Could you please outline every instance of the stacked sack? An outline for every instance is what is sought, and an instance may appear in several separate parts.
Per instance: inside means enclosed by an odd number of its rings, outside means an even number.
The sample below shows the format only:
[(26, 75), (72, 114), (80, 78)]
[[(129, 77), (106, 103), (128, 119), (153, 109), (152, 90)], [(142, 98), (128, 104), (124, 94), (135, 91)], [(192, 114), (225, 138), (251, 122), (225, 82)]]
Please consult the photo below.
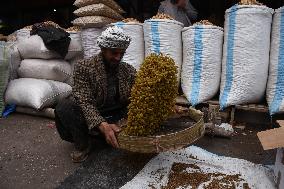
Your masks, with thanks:
[(178, 73), (177, 78), (179, 82), (182, 62), (182, 34), (183, 24), (174, 20), (170, 17), (164, 14), (158, 14), (151, 19), (144, 21), (144, 30), (145, 52), (145, 57), (153, 53), (159, 54), (162, 53), (171, 57), (174, 61), (178, 69)]
[(267, 91), (266, 96), (269, 107), (270, 113), (272, 115), (278, 113), (283, 113), (284, 111), (284, 55), (284, 7), (278, 8), (275, 12), (273, 19), (272, 29), (271, 42), (270, 62), (269, 71), (269, 75), (267, 87)]
[(268, 72), (270, 44), (270, 38), (272, 18), (273, 10), (257, 3), (236, 5), (227, 10), (225, 14), (224, 39), (222, 69), (220, 102), (221, 110), (231, 105), (245, 104), (250, 103), (256, 103), (262, 100), (265, 94)]
[(181, 84), (184, 95), (193, 106), (203, 102), (212, 98), (217, 94), (219, 90), (219, 86), (221, 75), (222, 54), (223, 36), (223, 29), (214, 25), (207, 21), (202, 21), (197, 23), (192, 26), (184, 28), (182, 32), (183, 48), (183, 62), (181, 76)]
[(8, 52), (7, 46), (6, 42), (2, 41), (0, 41), (0, 118), (4, 109), (4, 96), (6, 88), (7, 82), (8, 82), (9, 70)]
[[(21, 29), (20, 29), (15, 32), (16, 34), (16, 38), (18, 42), (22, 41), (22, 40), (27, 38), (30, 37), (30, 33), (32, 29), (32, 27), (34, 26), (30, 25), (25, 27)], [(51, 21), (45, 21), (47, 22), (43, 22), (43, 24), (48, 25), (54, 26), (56, 28), (64, 29), (62, 28), (57, 24)]]
[[(80, 35), (76, 38), (72, 36), (67, 54), (64, 60), (60, 55), (54, 51), (47, 49), (41, 37), (37, 35), (33, 35), (18, 42), (16, 48), (19, 53), (21, 58), (19, 66), (15, 66), (14, 68), (17, 72), (17, 77), (10, 81), (5, 94), (5, 102), (8, 104), (14, 104), (18, 106), (31, 108), (36, 110), (40, 110), (44, 108), (53, 107), (61, 99), (70, 95), (72, 91), (72, 87), (68, 83), (72, 74), (72, 67), (69, 62), (81, 56), (82, 50)], [(15, 60), (15, 65), (18, 65), (18, 61)]]
[(84, 58), (88, 58), (95, 55), (99, 52), (100, 48), (98, 46), (96, 42), (98, 37), (103, 31), (105, 26), (111, 23), (117, 22), (122, 20), (123, 18), (120, 14), (124, 12), (120, 6), (116, 2), (112, 0), (75, 0), (74, 5), (79, 8), (73, 12), (78, 17), (73, 21), (73, 25), (82, 27), (82, 33), (81, 33), (83, 49), (84, 49)]
[(122, 21), (111, 25), (115, 25), (121, 28), (122, 28), (125, 33), (126, 34), (131, 37), (131, 42), (123, 57), (123, 62), (125, 62), (131, 65), (137, 70), (139, 70), (141, 65), (144, 60), (145, 54), (143, 26), (143, 24), (139, 23), (140, 22), (136, 20), (131, 18), (129, 18)]

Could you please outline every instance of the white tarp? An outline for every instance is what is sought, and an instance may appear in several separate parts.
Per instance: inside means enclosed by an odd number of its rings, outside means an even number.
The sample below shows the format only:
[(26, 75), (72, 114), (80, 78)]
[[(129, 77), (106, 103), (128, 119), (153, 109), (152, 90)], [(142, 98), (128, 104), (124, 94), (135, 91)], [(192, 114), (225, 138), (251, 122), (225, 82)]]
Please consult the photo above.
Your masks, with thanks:
[[(171, 183), (172, 188), (186, 189), (184, 188), (192, 188), (202, 189), (207, 186), (214, 183), (224, 188), (234, 188), (233, 185), (238, 189), (244, 188), (245, 185), (252, 189), (275, 189), (274, 176), (273, 171), (263, 166), (252, 163), (245, 160), (234, 158), (218, 156), (195, 146), (191, 146), (191, 147), (173, 152), (168, 152), (162, 153), (152, 159), (134, 179), (124, 185), (121, 189), (151, 189), (153, 188), (160, 189)], [(173, 165), (180, 165), (186, 169), (181, 169), (179, 174), (184, 176), (179, 179), (178, 174), (174, 175), (177, 178), (173, 178), (172, 172), (175, 171)], [(183, 185), (174, 187), (173, 183), (170, 181), (174, 179), (176, 179), (176, 183), (182, 181)], [(227, 179), (231, 176), (238, 179)], [(206, 179), (200, 181), (200, 176)], [(194, 183), (195, 187), (190, 183)], [(187, 178), (186, 175), (190, 175)]]

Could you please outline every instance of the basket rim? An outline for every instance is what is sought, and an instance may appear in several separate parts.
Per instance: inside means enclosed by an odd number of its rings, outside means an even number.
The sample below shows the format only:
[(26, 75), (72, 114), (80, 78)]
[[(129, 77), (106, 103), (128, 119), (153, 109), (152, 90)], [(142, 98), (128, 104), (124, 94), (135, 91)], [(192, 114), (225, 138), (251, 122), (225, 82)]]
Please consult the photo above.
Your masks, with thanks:
[[(165, 137), (169, 137), (174, 135), (178, 135), (177, 134), (185, 132), (198, 126), (204, 122), (203, 119), (203, 113), (200, 111), (193, 108), (189, 108), (189, 111), (193, 111), (197, 113), (200, 117), (192, 127), (186, 128), (182, 130), (167, 134), (152, 136), (153, 135), (149, 136), (134, 136), (119, 134), (118, 137), (121, 138), (127, 138), (140, 140), (143, 139), (160, 139)], [(185, 115), (190, 116), (190, 113), (188, 112), (185, 114), (181, 115), (181, 117)]]

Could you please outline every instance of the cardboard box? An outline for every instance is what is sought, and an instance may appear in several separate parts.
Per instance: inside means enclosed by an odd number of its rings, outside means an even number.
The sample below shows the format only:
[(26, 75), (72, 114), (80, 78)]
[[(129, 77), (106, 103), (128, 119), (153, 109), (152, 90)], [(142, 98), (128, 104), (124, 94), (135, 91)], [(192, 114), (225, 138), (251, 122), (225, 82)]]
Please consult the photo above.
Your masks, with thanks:
[(278, 121), (280, 128), (268, 130), (268, 131), (259, 132), (257, 135), (265, 151), (266, 150), (273, 149), (277, 148), (277, 152), (274, 171), (275, 175), (275, 177), (276, 185), (278, 189), (284, 189), (284, 120), (280, 120), (282, 121)]

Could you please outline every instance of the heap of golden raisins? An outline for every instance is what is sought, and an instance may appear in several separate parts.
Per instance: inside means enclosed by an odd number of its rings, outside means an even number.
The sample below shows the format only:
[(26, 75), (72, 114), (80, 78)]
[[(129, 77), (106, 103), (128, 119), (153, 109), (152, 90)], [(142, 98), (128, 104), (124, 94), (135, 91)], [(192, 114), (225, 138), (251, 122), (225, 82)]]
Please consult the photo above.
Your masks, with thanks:
[(177, 72), (177, 68), (173, 59), (167, 56), (160, 54), (151, 54), (146, 58), (141, 66), (140, 70), (138, 71), (136, 80), (131, 92), (131, 95), (128, 116), (128, 121), (127, 126), (124, 131), (127, 135), (134, 136), (147, 136), (152, 135), (160, 129), (161, 123), (167, 119), (172, 112), (173, 114), (173, 108), (175, 104), (175, 99), (177, 96), (178, 91)]

